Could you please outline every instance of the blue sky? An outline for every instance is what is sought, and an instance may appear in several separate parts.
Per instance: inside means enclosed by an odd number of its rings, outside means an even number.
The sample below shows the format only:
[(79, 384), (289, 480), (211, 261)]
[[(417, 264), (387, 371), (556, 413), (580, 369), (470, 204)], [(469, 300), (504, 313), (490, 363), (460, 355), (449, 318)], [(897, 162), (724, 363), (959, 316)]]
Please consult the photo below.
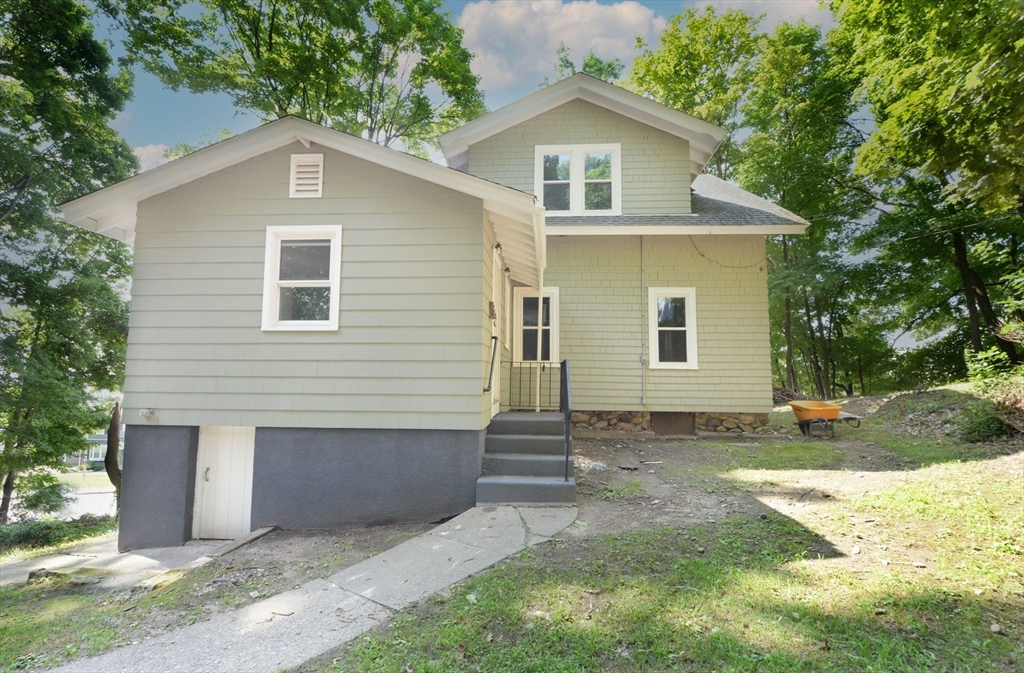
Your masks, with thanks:
[[(445, 6), (465, 32), (464, 43), (475, 55), (473, 70), (480, 76), (488, 107), (495, 109), (535, 90), (539, 82), (552, 74), (554, 54), (560, 40), (565, 42), (578, 62), (590, 49), (603, 58), (619, 58), (629, 65), (636, 53), (635, 42), (639, 36), (654, 44), (668, 18), (688, 7), (714, 6), (719, 10), (734, 8), (766, 16), (761, 27), (767, 30), (781, 21), (803, 19), (831, 27), (830, 15), (820, 8), (818, 0), (447, 0)], [(235, 109), (227, 95), (215, 94), (199, 95), (166, 89), (155, 77), (141, 72), (136, 75), (135, 96), (113, 125), (139, 153), (145, 169), (158, 164), (164, 148), (183, 142), (197, 144), (205, 134), (214, 137), (224, 128), (237, 133), (258, 125), (258, 118)], [(109, 37), (117, 44), (117, 35), (109, 32), (102, 21), (98, 33)]]

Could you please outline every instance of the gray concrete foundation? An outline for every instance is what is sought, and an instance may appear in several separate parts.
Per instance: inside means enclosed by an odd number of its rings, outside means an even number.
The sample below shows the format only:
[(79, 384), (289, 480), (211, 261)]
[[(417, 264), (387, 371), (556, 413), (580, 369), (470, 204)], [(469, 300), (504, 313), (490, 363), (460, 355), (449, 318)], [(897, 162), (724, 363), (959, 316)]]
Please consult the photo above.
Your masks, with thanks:
[(125, 433), (118, 546), (119, 551), (180, 545), (192, 538), (192, 520), (199, 428), (186, 426), (154, 426), (128, 425)]
[(276, 428), (257, 428), (255, 436), (251, 528), (274, 526), (287, 529), (319, 529), (404, 522), (432, 522), (461, 513), (475, 505), (485, 431)]

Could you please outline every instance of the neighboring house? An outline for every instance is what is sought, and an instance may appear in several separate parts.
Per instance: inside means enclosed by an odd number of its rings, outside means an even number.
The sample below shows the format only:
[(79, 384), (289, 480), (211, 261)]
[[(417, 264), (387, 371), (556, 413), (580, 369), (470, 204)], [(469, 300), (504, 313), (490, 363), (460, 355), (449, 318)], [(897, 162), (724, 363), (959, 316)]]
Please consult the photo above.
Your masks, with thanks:
[[(106, 455), (108, 443), (107, 430), (101, 432), (92, 434), (86, 436), (86, 440), (90, 446), (88, 450), (66, 455), (64, 459), (65, 464), (69, 466), (81, 467), (85, 465), (101, 467), (104, 462)], [(124, 426), (121, 427), (121, 437), (124, 438)], [(123, 454), (119, 454), (119, 464), (123, 459)]]
[(771, 407), (765, 234), (802, 234), (807, 222), (727, 183), (701, 173), (726, 131), (595, 79), (578, 74), (442, 136), (448, 168), (293, 117), (280, 119), (61, 206), (69, 223), (134, 243), (135, 257), (124, 407), (126, 429), (120, 548), (180, 544), (194, 537), (231, 537), (261, 526), (320, 528), (405, 521), (437, 521), (485, 501), (572, 502), (575, 484), (565, 480), (563, 417), (542, 412), (560, 406), (560, 360), (568, 360), (576, 425), (676, 432), (712, 427), (752, 432)]

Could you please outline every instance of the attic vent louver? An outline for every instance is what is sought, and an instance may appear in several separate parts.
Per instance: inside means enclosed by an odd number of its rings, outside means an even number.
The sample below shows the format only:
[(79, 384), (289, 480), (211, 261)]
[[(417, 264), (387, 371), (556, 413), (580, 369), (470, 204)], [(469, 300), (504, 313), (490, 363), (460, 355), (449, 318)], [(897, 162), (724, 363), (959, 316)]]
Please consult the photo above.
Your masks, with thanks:
[(294, 198), (318, 198), (322, 196), (323, 173), (323, 154), (291, 154), (290, 186), (289, 197)]

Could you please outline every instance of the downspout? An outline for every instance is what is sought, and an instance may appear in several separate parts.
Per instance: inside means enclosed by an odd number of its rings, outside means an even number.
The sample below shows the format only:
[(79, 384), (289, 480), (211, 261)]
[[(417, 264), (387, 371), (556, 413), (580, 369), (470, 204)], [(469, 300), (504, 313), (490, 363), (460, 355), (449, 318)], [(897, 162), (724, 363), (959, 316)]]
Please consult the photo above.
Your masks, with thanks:
[(639, 285), (641, 312), (641, 330), (640, 334), (641, 346), (640, 362), (641, 374), (641, 392), (640, 403), (642, 407), (646, 407), (646, 364), (645, 333), (647, 325), (646, 316), (646, 312), (647, 302), (644, 296), (644, 275), (643, 252), (643, 235), (639, 237), (640, 268)]

